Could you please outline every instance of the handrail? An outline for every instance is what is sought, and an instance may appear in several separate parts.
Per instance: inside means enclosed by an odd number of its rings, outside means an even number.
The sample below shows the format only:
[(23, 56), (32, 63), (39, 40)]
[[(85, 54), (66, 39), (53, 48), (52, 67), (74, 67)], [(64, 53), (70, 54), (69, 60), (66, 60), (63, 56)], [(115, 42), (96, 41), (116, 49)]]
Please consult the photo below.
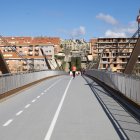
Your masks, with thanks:
[(125, 74), (121, 73), (117, 73), (108, 71), (100, 70), (88, 70), (87, 69), (86, 74), (95, 78), (102, 82), (108, 86), (120, 92), (125, 96), (137, 104), (140, 105), (140, 77), (132, 75)]
[(20, 73), (7, 74), (1, 75), (0, 80), (0, 94), (2, 94), (11, 90), (24, 86), (36, 81), (52, 76), (61, 75), (67, 74), (67, 73), (63, 71), (53, 70), (42, 70), (44, 71), (39, 71)]

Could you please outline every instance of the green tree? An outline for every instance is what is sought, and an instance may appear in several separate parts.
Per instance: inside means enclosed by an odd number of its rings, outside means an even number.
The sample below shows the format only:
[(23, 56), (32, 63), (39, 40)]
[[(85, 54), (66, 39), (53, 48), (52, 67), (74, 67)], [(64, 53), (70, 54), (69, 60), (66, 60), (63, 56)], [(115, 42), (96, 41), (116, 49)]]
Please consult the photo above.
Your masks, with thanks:
[(76, 57), (76, 66), (78, 71), (82, 70), (81, 69), (81, 58), (80, 57)]
[(76, 66), (77, 70), (81, 70), (81, 58), (79, 57), (73, 57), (71, 58), (70, 69), (72, 69), (72, 66)]

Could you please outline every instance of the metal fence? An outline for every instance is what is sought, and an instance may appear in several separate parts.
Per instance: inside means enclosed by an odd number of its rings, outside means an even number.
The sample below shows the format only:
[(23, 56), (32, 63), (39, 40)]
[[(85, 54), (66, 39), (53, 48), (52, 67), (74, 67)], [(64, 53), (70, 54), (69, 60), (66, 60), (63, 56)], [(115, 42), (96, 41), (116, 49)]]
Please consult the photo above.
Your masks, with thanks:
[(115, 73), (107, 71), (97, 70), (89, 70), (85, 72), (87, 73), (86, 74), (90, 76), (94, 77), (103, 82), (114, 89), (117, 90), (133, 101), (138, 104), (140, 105), (140, 77), (132, 76), (120, 73)]
[(57, 75), (60, 75), (67, 74), (63, 71), (57, 71), (53, 70), (49, 71), (45, 70), (47, 71), (43, 71), (31, 72), (25, 73), (9, 74), (1, 75), (0, 78), (0, 94), (2, 94), (9, 91), (23, 86), (36, 81), (39, 80), (43, 79), (44, 78)]

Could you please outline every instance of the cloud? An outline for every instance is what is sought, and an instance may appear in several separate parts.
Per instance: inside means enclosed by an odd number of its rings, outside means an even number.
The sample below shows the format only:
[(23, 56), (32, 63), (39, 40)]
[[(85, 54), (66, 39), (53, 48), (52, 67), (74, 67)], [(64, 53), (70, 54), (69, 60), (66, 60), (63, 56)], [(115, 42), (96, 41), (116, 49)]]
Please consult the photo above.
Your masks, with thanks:
[(59, 29), (57, 30), (59, 34), (63, 34), (64, 36), (64, 34), (68, 37), (73, 38), (77, 38), (82, 36), (86, 34), (86, 30), (84, 26), (80, 26), (80, 27), (69, 30), (63, 29)]
[(108, 14), (99, 13), (96, 17), (96, 18), (101, 20), (107, 23), (114, 25), (118, 24), (118, 22), (115, 18)]
[(109, 30), (108, 29), (105, 33), (105, 37), (114, 38), (120, 38), (118, 37), (122, 38), (120, 37), (125, 38), (126, 36), (127, 35), (123, 32), (116, 32)]
[(80, 26), (79, 28), (74, 29), (71, 31), (69, 32), (71, 33), (69, 33), (71, 37), (79, 37), (86, 34), (86, 30), (84, 26)]
[(116, 37), (116, 38), (123, 37), (131, 37), (137, 30), (137, 25), (136, 21), (131, 21), (133, 22), (130, 22), (126, 25), (120, 25), (112, 29), (108, 29), (105, 33), (105, 37), (113, 37), (111, 38)]
[(135, 21), (131, 21), (133, 22), (127, 23), (129, 24), (119, 30), (123, 30), (121, 31), (126, 32), (128, 34), (134, 34), (136, 32), (137, 28), (137, 22)]

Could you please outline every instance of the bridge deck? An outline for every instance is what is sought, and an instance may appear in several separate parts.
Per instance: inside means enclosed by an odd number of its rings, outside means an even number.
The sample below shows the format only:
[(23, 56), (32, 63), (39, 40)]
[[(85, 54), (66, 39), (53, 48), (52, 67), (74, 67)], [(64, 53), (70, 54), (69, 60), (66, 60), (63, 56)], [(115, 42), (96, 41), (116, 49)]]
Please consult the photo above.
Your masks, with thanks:
[[(74, 80), (69, 76), (61, 76), (47, 80), (29, 88), (10, 98), (0, 103), (0, 136), (2, 140), (94, 140), (98, 140), (102, 139), (106, 140), (131, 139), (139, 139), (140, 135), (140, 124), (126, 111), (105, 91), (96, 83), (86, 77), (85, 80), (82, 76), (77, 76)], [(92, 90), (90, 87), (92, 84)], [(101, 101), (102, 105), (99, 103)]]

